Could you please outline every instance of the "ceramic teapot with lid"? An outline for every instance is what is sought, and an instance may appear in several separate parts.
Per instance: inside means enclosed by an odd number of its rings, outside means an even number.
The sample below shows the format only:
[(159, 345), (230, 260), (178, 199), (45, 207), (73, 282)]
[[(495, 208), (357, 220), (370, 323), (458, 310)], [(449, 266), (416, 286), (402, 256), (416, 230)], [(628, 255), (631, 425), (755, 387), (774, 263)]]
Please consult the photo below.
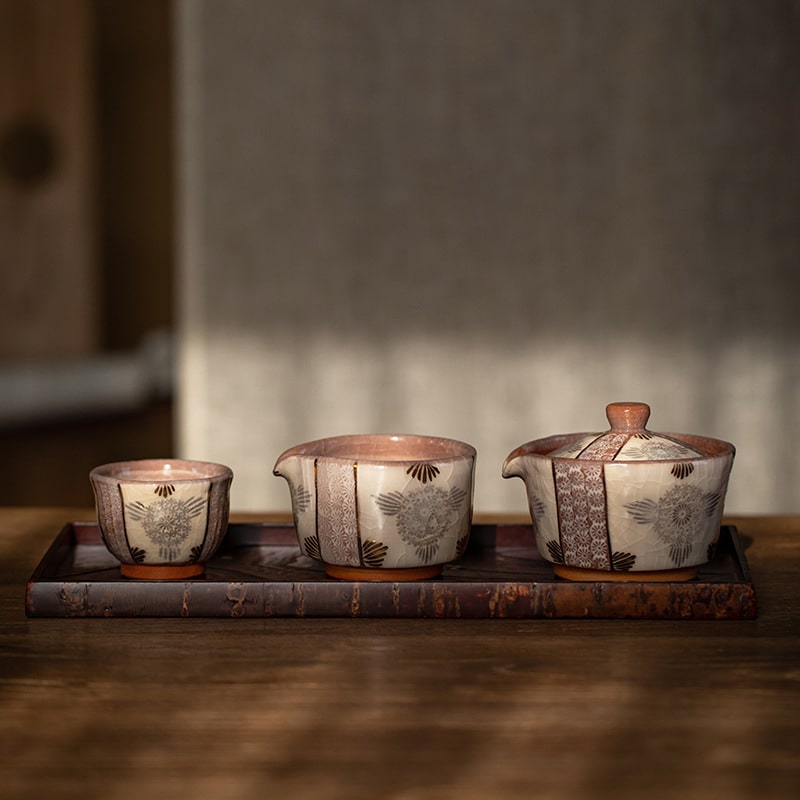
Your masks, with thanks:
[(687, 580), (696, 576), (698, 566), (709, 561), (720, 532), (724, 500), (736, 448), (728, 442), (695, 435), (654, 433), (645, 428), (651, 411), (647, 403), (619, 402), (606, 406), (610, 430), (603, 433), (577, 433), (553, 436), (522, 444), (509, 454), (502, 468), (503, 478), (520, 477), (525, 483), (538, 549), (559, 577), (575, 580)]

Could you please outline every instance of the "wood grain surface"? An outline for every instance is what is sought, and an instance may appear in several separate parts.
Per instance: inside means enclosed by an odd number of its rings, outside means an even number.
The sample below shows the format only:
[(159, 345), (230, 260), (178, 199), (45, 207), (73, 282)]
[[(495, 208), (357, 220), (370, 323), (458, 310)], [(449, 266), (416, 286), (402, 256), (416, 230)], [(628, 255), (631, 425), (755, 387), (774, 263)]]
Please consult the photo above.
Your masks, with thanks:
[(796, 798), (800, 789), (800, 602), (796, 576), (800, 562), (800, 518), (729, 518), (743, 534), (760, 604), (757, 620), (716, 622), (600, 620), (50, 619), (26, 619), (24, 607), (25, 582), (60, 527), (68, 520), (92, 518), (86, 509), (0, 509), (0, 775), (4, 797), (203, 797), (392, 798), (713, 798)]

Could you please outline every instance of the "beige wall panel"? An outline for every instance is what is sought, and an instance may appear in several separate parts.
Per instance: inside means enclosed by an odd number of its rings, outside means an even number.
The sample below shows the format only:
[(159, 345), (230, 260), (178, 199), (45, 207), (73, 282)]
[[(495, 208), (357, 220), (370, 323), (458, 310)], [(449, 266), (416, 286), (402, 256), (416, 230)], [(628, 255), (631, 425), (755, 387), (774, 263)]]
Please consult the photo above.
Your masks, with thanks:
[(728, 506), (733, 512), (799, 510), (798, 303), (800, 176), (798, 94), (800, 14), (797, 3), (699, 2), (351, 2), (186, 2), (179, 7), (180, 288), (182, 337), (180, 435), (183, 454), (229, 462), (236, 472), (232, 497), (235, 508), (284, 509), (290, 505), (286, 485), (270, 473), (283, 448), (311, 438), (353, 431), (421, 431), (464, 439), (478, 447), (477, 510), (524, 510), (523, 484), (499, 477), (503, 457), (520, 442), (556, 432), (605, 429), (604, 405), (614, 400), (643, 400), (653, 405), (652, 429), (695, 432), (732, 440), (739, 449)]

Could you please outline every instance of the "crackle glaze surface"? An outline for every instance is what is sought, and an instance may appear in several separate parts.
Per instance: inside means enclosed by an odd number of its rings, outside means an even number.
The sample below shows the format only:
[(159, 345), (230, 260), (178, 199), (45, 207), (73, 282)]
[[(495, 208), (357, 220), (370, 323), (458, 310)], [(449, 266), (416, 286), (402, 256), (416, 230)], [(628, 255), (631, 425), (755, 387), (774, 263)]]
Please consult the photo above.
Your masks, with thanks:
[(294, 520), (301, 549), (305, 555), (333, 565), (379, 569), (402, 569), (449, 562), (458, 557), (466, 547), (471, 523), (475, 452), (468, 444), (429, 437), (376, 435), (372, 436), (342, 437), (300, 445), (279, 456), (274, 473), (288, 480), (290, 487)]
[(529, 507), (541, 554), (553, 563), (584, 569), (607, 571), (662, 571), (701, 565), (710, 559), (719, 534), (726, 491), (735, 451), (727, 442), (677, 434), (654, 434), (638, 424), (629, 427), (612, 421), (612, 430), (604, 434), (576, 434), (533, 441), (516, 449), (507, 459), (503, 469), (504, 477), (520, 476), (525, 481)]
[(221, 465), (175, 460), (145, 460), (104, 465), (93, 470), (90, 477), (95, 496), (99, 527), (107, 547), (124, 564), (147, 565), (175, 565), (204, 563), (218, 548), (226, 531), (229, 513), (229, 489), (233, 474), (228, 468)]

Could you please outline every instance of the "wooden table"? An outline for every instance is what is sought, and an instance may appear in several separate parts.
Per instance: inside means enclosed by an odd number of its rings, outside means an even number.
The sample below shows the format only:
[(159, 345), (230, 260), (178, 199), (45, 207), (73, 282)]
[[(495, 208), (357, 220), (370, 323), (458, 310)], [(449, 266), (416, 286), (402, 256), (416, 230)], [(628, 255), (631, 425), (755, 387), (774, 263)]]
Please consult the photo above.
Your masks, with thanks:
[(616, 798), (800, 798), (800, 517), (730, 518), (745, 538), (759, 605), (757, 620), (713, 622), (672, 621), (195, 619), (25, 619), (25, 581), (64, 522), (94, 518), (86, 509), (5, 509), (0, 509), (0, 764), (0, 794), (5, 798), (57, 797), (118, 798), (378, 798)]

